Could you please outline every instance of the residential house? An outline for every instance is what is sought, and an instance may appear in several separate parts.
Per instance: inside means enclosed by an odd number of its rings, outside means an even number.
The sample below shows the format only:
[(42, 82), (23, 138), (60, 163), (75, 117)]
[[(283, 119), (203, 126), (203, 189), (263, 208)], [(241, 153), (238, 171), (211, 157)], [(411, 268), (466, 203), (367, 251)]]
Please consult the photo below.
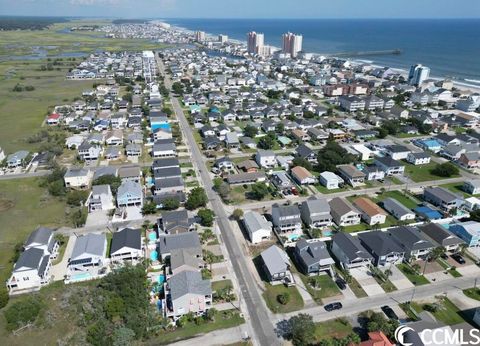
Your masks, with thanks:
[(161, 230), (167, 234), (177, 234), (181, 233), (190, 232), (195, 229), (193, 220), (189, 218), (187, 210), (183, 209), (184, 210), (162, 212), (161, 218), (158, 221), (158, 226)]
[(455, 208), (460, 207), (463, 202), (463, 198), (444, 188), (440, 187), (425, 187), (423, 196), (424, 200), (434, 205), (442, 210), (442, 211), (447, 212)]
[(201, 273), (197, 271), (183, 271), (168, 278), (164, 286), (164, 293), (165, 297), (162, 301), (162, 306), (165, 318), (170, 318), (176, 321), (181, 317), (189, 313), (195, 316), (203, 316), (212, 306), (212, 290), (210, 280), (203, 279)]
[(262, 260), (263, 268), (269, 282), (273, 284), (278, 283), (283, 283), (289, 285), (294, 284), (293, 277), (290, 271), (290, 262), (288, 257), (286, 253), (276, 245), (272, 245), (272, 246), (262, 252), (260, 256)]
[(234, 169), (234, 164), (232, 160), (228, 157), (226, 156), (218, 159), (214, 162), (214, 167), (215, 167), (221, 170), (226, 170), (226, 171)]
[(201, 256), (198, 256), (197, 249), (193, 248), (188, 248), (184, 249), (180, 249), (172, 250), (170, 257), (170, 271), (173, 276), (181, 272), (186, 271), (194, 271), (201, 272), (201, 269), (205, 267), (205, 264)]
[(414, 165), (422, 165), (430, 163), (431, 159), (430, 155), (424, 152), (415, 152), (417, 153), (412, 152), (410, 153), (409, 153), (406, 160), (410, 163)]
[(330, 206), (326, 199), (321, 199), (313, 198), (307, 200), (302, 203), (300, 207), (301, 217), (305, 225), (306, 225), (310, 228), (316, 228), (327, 227), (332, 225), (332, 218), (331, 213)]
[(237, 164), (238, 169), (248, 173), (257, 172), (259, 168), (259, 167), (255, 161), (251, 160), (246, 160)]
[(314, 240), (308, 241), (304, 239), (301, 239), (296, 242), (294, 253), (295, 258), (300, 267), (301, 271), (306, 275), (317, 275), (323, 272), (333, 275), (332, 270), (332, 265), (336, 262), (331, 257), (324, 242), (319, 240)]
[(360, 224), (361, 220), (361, 215), (359, 211), (351, 205), (349, 201), (338, 197), (336, 197), (329, 201), (330, 208), (333, 221), (334, 221), (337, 226), (348, 226)]
[(355, 166), (346, 164), (348, 165), (338, 165), (337, 168), (340, 176), (353, 187), (360, 186), (364, 184), (366, 175), (362, 171), (358, 170)]
[(466, 192), (472, 195), (475, 195), (480, 194), (480, 179), (475, 179), (477, 180), (468, 180), (464, 182), (463, 187), (462, 189)]
[(227, 177), (227, 181), (230, 185), (249, 184), (253, 184), (257, 182), (262, 182), (266, 181), (267, 178), (264, 172), (250, 172), (252, 173), (246, 172), (248, 173), (229, 174)]
[(197, 232), (187, 232), (183, 233), (162, 235), (159, 236), (158, 245), (158, 252), (162, 261), (164, 261), (171, 256), (174, 250), (185, 249), (195, 249), (196, 257), (202, 257), (202, 250), (199, 236)]
[(110, 186), (111, 185), (94, 185), (90, 194), (85, 203), (85, 205), (88, 209), (89, 212), (100, 211), (104, 211), (111, 210), (115, 208), (114, 199)]
[(351, 234), (343, 232), (338, 232), (332, 236), (332, 243), (331, 250), (333, 254), (337, 259), (342, 267), (346, 269), (350, 269), (362, 267), (367, 267), (373, 263), (373, 256), (367, 251), (358, 238), (351, 235)]
[(36, 290), (49, 283), (51, 279), (50, 269), (51, 265), (50, 255), (45, 253), (42, 249), (33, 247), (25, 250), (19, 256), (13, 267), (13, 270), (11, 275), (7, 282), (7, 287), (10, 294), (14, 294), (17, 292)]
[(143, 248), (142, 243), (142, 233), (140, 229), (125, 228), (121, 230), (113, 233), (110, 250), (110, 258), (113, 263), (120, 263), (129, 262), (134, 264), (141, 260), (145, 257)]
[(453, 234), (440, 225), (435, 223), (429, 223), (418, 227), (421, 231), (424, 238), (432, 242), (435, 247), (443, 247), (447, 252), (454, 253), (458, 251), (461, 245), (465, 243), (462, 239), (460, 239), (457, 235)]
[(174, 145), (173, 139), (167, 139), (163, 140), (160, 140), (155, 142), (152, 148), (152, 157), (157, 158), (161, 158), (176, 157), (177, 153), (175, 143)]
[(311, 149), (305, 145), (301, 143), (295, 150), (296, 156), (304, 159), (311, 163), (316, 163), (317, 161), (317, 154)]
[(462, 166), (468, 169), (480, 168), (480, 154), (477, 150), (477, 152), (468, 152), (461, 154), (460, 158), (458, 159), (458, 163)]
[(27, 164), (26, 160), (29, 156), (29, 152), (24, 150), (21, 150), (7, 156), (6, 163), (7, 161), (7, 167), (10, 168), (14, 168)]
[(243, 220), (243, 224), (249, 236), (250, 240), (253, 244), (257, 244), (265, 240), (270, 239), (272, 232), (272, 223), (267, 221), (264, 216), (254, 211), (249, 211), (244, 214)]
[(255, 159), (258, 165), (263, 168), (272, 168), (276, 166), (276, 156), (274, 152), (273, 151), (265, 150), (258, 150), (255, 156)]
[(132, 165), (128, 166), (121, 166), (118, 170), (118, 177), (120, 177), (122, 181), (122, 182), (129, 181), (140, 183), (142, 174), (140, 167), (136, 165)]
[(87, 234), (76, 238), (72, 253), (68, 262), (68, 268), (71, 273), (79, 272), (86, 272), (93, 267), (103, 267), (107, 262), (106, 256), (107, 254), (107, 241), (105, 233), (98, 234), (92, 233)]
[(450, 225), (449, 230), (452, 233), (457, 236), (461, 239), (470, 247), (480, 247), (480, 223), (476, 221), (468, 221), (466, 222), (457, 223)]
[(84, 141), (79, 147), (78, 145), (78, 155), (80, 156), (81, 160), (86, 161), (98, 160), (102, 152), (102, 150), (101, 146), (94, 144), (89, 143), (88, 141)]
[(373, 263), (377, 266), (385, 266), (389, 264), (394, 265), (403, 261), (404, 257), (404, 251), (386, 232), (376, 231), (372, 231), (368, 232), (359, 233), (358, 237), (361, 243), (374, 258)]
[(385, 147), (385, 153), (393, 159), (396, 160), (402, 160), (407, 159), (409, 153), (411, 153), (411, 150), (406, 147), (402, 145), (392, 145)]
[(364, 165), (362, 171), (366, 176), (366, 180), (368, 181), (379, 180), (383, 180), (385, 177), (385, 172), (374, 165)]
[(392, 238), (404, 251), (406, 259), (415, 261), (421, 259), (426, 259), (429, 253), (433, 250), (434, 246), (429, 240), (426, 240), (418, 228), (414, 227), (402, 226), (387, 230), (389, 234)]
[(143, 205), (143, 191), (142, 187), (139, 183), (132, 181), (124, 181), (119, 187), (117, 193), (117, 207), (128, 207), (135, 206), (141, 208)]
[(333, 172), (325, 171), (326, 172), (322, 172), (319, 176), (319, 181), (321, 185), (325, 186), (329, 190), (333, 189), (337, 189), (344, 184), (344, 180)]
[(375, 165), (380, 169), (384, 171), (387, 176), (398, 175), (402, 175), (404, 174), (405, 166), (398, 161), (388, 156), (384, 156), (386, 157), (377, 157), (374, 162)]
[(86, 168), (78, 168), (74, 167), (68, 169), (64, 176), (64, 180), (66, 188), (79, 189), (85, 189), (89, 188), (93, 178), (93, 171)]
[(353, 204), (361, 213), (361, 217), (368, 225), (382, 224), (386, 222), (386, 214), (384, 210), (371, 200), (363, 197), (360, 197), (354, 200)]
[(295, 205), (280, 205), (276, 203), (272, 207), (272, 221), (275, 228), (280, 232), (291, 232), (299, 235), (302, 231), (302, 225), (301, 216), (299, 208)]
[(383, 200), (382, 204), (383, 208), (389, 212), (391, 214), (398, 220), (403, 221), (414, 220), (415, 218), (415, 213), (410, 210), (397, 200), (389, 197), (384, 200)]
[(155, 180), (154, 187), (154, 195), (158, 196), (169, 195), (176, 195), (184, 192), (185, 188), (184, 181), (182, 177), (173, 178), (161, 179)]

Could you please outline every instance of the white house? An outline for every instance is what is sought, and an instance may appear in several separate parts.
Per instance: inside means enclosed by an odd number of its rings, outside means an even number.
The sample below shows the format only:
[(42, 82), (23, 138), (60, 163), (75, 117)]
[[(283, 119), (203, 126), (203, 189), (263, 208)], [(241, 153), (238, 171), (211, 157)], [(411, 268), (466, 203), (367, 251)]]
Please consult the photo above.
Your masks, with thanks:
[(102, 210), (111, 210), (115, 208), (114, 199), (110, 186), (111, 185), (105, 184), (107, 185), (94, 185), (90, 194), (85, 204), (89, 211), (90, 212)]
[(82, 168), (69, 168), (65, 174), (64, 179), (65, 185), (67, 188), (80, 189), (85, 189), (89, 187), (93, 178), (94, 172), (88, 169)]
[(255, 156), (255, 159), (257, 163), (260, 167), (267, 168), (271, 168), (276, 166), (276, 156), (274, 152), (273, 151), (265, 150), (258, 150)]
[(144, 258), (144, 253), (142, 243), (142, 237), (140, 229), (136, 229), (124, 228), (123, 230), (113, 233), (112, 241), (111, 245), (110, 252), (111, 261), (115, 263), (122, 263), (127, 262), (136, 263)]
[(326, 172), (322, 172), (319, 176), (319, 182), (328, 189), (338, 189), (344, 182), (344, 180), (333, 172), (325, 171)]
[(105, 233), (98, 234), (90, 233), (86, 235), (80, 236), (76, 239), (72, 253), (68, 263), (68, 268), (71, 273), (78, 272), (84, 272), (89, 271), (90, 268), (95, 267), (100, 267), (106, 264), (107, 241)]
[(412, 153), (413, 152), (409, 153), (406, 160), (410, 163), (414, 165), (421, 165), (430, 163), (431, 159), (431, 157), (426, 153), (424, 152)]
[(264, 216), (254, 211), (247, 211), (244, 215), (243, 223), (249, 235), (249, 237), (252, 243), (255, 244), (262, 242), (263, 240), (270, 239), (272, 231), (272, 223), (267, 221)]

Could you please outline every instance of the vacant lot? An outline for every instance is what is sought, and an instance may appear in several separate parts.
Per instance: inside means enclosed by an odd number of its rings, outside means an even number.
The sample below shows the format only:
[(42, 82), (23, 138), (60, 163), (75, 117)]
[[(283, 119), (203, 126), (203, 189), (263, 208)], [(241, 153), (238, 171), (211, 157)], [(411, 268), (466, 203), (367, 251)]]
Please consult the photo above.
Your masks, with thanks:
[[(433, 181), (431, 180), (446, 179), (436, 175), (431, 172), (437, 165), (437, 163), (433, 162), (423, 165), (414, 165), (403, 162), (405, 165), (405, 172), (414, 182)], [(456, 175), (449, 177), (452, 178), (458, 177), (461, 175)]]
[[(266, 289), (263, 295), (267, 305), (272, 312), (277, 313), (286, 313), (295, 311), (299, 310), (303, 307), (304, 303), (302, 298), (296, 287), (287, 287), (282, 284), (277, 285), (273, 285), (266, 283), (265, 286)], [(285, 305), (281, 304), (278, 300), (278, 295), (285, 295), (285, 294), (289, 296), (289, 301)]]
[(12, 258), (14, 251), (14, 246), (18, 243), (23, 243), (32, 230), (39, 226), (46, 226), (57, 227), (65, 225), (69, 223), (65, 220), (65, 204), (57, 199), (52, 198), (43, 188), (39, 187), (37, 179), (15, 179), (17, 180), (0, 181), (0, 277), (2, 282), (6, 280), (10, 273), (12, 264), (8, 262)]

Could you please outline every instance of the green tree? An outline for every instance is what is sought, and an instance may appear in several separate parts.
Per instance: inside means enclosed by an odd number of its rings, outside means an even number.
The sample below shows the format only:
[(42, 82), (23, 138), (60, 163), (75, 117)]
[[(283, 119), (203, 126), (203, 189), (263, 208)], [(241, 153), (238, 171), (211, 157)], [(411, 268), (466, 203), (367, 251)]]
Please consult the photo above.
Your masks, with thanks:
[(71, 206), (79, 206), (83, 205), (86, 201), (88, 197), (89, 193), (88, 191), (78, 191), (74, 190), (76, 191), (71, 191), (67, 193), (67, 204)]
[(244, 213), (242, 209), (241, 209), (238, 208), (233, 211), (232, 215), (236, 220), (240, 220), (243, 217)]
[(134, 344), (135, 336), (135, 332), (132, 330), (128, 328), (122, 327), (116, 328), (113, 333), (112, 342), (113, 346), (129, 346), (133, 344)]
[(449, 162), (446, 162), (441, 164), (437, 164), (433, 170), (432, 169), (432, 174), (442, 177), (446, 177), (446, 178), (454, 176), (459, 174), (459, 170), (456, 166)]
[(112, 194), (116, 194), (117, 191), (122, 182), (120, 177), (116, 177), (115, 175), (102, 175), (104, 176), (99, 177), (93, 181), (92, 185), (110, 185), (111, 190)]
[(289, 330), (289, 336), (294, 346), (305, 346), (309, 345), (313, 343), (315, 339), (315, 324), (311, 315), (300, 313), (301, 314), (292, 317), (288, 320)]
[(273, 149), (274, 146), (276, 141), (276, 134), (273, 132), (269, 132), (268, 134), (260, 139), (258, 143), (258, 147), (262, 149), (268, 150)]
[(476, 209), (471, 212), (470, 213), (470, 218), (474, 221), (480, 222), (480, 209)]
[(44, 306), (44, 302), (37, 295), (32, 295), (15, 302), (11, 305), (5, 310), (4, 314), (7, 324), (7, 329), (11, 331), (29, 323), (34, 323), (39, 315)]
[(119, 296), (115, 295), (113, 295), (105, 301), (105, 304), (104, 309), (106, 314), (109, 319), (114, 319), (114, 318), (123, 316), (125, 312), (125, 308), (123, 300)]
[(197, 208), (206, 206), (207, 202), (208, 202), (208, 198), (204, 189), (200, 187), (195, 187), (197, 188), (192, 189), (185, 204), (185, 207), (190, 210), (192, 210), (197, 209)]
[(247, 125), (243, 130), (243, 134), (248, 137), (254, 138), (258, 133), (258, 128), (252, 125)]
[(141, 211), (142, 211), (142, 215), (144, 215), (155, 214), (157, 210), (156, 203), (152, 202), (153, 201), (149, 201), (145, 203), (144, 204)]
[(375, 129), (378, 133), (377, 137), (381, 139), (382, 139), (388, 136), (388, 131), (386, 129), (382, 127), (379, 127)]
[(328, 141), (325, 147), (321, 149), (318, 153), (317, 158), (317, 163), (316, 170), (320, 172), (329, 171), (336, 171), (336, 166), (342, 164), (347, 164), (352, 163), (356, 161), (356, 156), (349, 153), (342, 147), (334, 141)]
[(311, 169), (312, 171), (312, 166), (310, 162), (304, 158), (302, 157), (295, 157), (292, 161), (292, 163), (293, 167), (298, 166), (300, 166), (305, 168), (310, 171)]
[(1, 286), (3, 287), (0, 287), (0, 309), (1, 309), (7, 305), (9, 300), (9, 296), (7, 288), (5, 286)]
[(215, 214), (212, 210), (208, 209), (200, 209), (198, 212), (198, 217), (199, 215), (201, 225), (207, 227), (211, 227), (213, 224)]
[(441, 247), (437, 247), (432, 250), (429, 255), (429, 259), (433, 261), (441, 257), (446, 251), (446, 249), (445, 248), (440, 246)]
[(254, 184), (253, 184), (251, 188), (252, 189), (251, 194), (253, 198), (257, 200), (261, 200), (266, 196), (268, 195), (269, 191), (269, 189), (267, 185), (263, 182), (258, 182)]
[(71, 217), (72, 225), (73, 223), (74, 227), (81, 227), (85, 225), (88, 214), (87, 209), (83, 207), (77, 209), (72, 212)]
[(53, 196), (59, 197), (60, 196), (65, 196), (65, 195), (67, 192), (67, 190), (64, 185), (63, 180), (57, 180), (48, 184), (48, 192)]
[(290, 294), (288, 292), (284, 292), (284, 293), (277, 295), (277, 300), (280, 304), (285, 305), (287, 305), (289, 303), (290, 299)]
[(179, 199), (177, 198), (170, 197), (165, 199), (164, 199), (162, 203), (162, 209), (167, 210), (175, 210), (179, 208), (180, 204)]

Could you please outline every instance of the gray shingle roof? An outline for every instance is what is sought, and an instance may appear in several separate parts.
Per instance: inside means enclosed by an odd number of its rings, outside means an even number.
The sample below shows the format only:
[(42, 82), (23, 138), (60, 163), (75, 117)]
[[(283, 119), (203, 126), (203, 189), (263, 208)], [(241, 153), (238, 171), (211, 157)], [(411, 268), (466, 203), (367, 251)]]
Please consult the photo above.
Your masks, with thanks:
[(164, 235), (159, 237), (159, 252), (162, 254), (171, 253), (172, 250), (178, 249), (193, 248), (200, 247), (200, 240), (197, 232), (190, 232), (186, 233), (174, 234), (168, 235)]
[(372, 231), (359, 234), (358, 236), (361, 241), (363, 245), (369, 249), (378, 256), (382, 256), (387, 255), (393, 252), (399, 253), (403, 253), (404, 251), (398, 244), (391, 239), (391, 237), (384, 232), (378, 231)]
[(253, 233), (256, 231), (264, 229), (272, 229), (272, 224), (266, 220), (263, 216), (258, 213), (254, 211), (249, 211), (244, 214), (244, 218), (243, 221), (248, 229)]
[(288, 268), (290, 262), (288, 257), (286, 253), (277, 246), (273, 245), (261, 253), (261, 257), (266, 267), (270, 274), (280, 273), (281, 272), (285, 272)]
[(141, 229), (134, 229), (126, 228), (122, 230), (113, 234), (111, 246), (110, 251), (111, 254), (116, 252), (124, 247), (127, 247), (140, 250), (141, 248)]
[(424, 234), (434, 242), (441, 246), (448, 246), (452, 245), (461, 244), (465, 242), (449, 232), (444, 228), (438, 224), (430, 223), (431, 224), (426, 224), (419, 227)]
[(187, 294), (210, 295), (212, 294), (211, 285), (210, 280), (203, 280), (200, 272), (184, 271), (180, 273), (173, 276), (169, 279), (169, 284), (172, 300), (175, 300)]
[(43, 227), (40, 227), (31, 233), (27, 240), (25, 244), (25, 248), (33, 244), (44, 245), (48, 245), (48, 243), (53, 231), (51, 229)]
[(296, 250), (304, 263), (307, 266), (317, 263), (323, 260), (331, 260), (333, 265), (333, 262), (324, 242), (320, 241), (307, 242), (305, 239), (302, 239), (296, 242)]
[(91, 233), (77, 238), (72, 253), (71, 258), (74, 259), (84, 254), (89, 254), (99, 256), (103, 256), (105, 247), (106, 237), (104, 233), (98, 234)]
[(434, 247), (430, 241), (424, 239), (418, 229), (414, 227), (401, 226), (389, 230), (388, 232), (397, 243), (403, 248), (410, 251), (415, 250), (429, 249)]
[(397, 200), (391, 197), (387, 198), (382, 202), (385, 209), (390, 211), (390, 210), (394, 211), (397, 216), (400, 217), (407, 214), (412, 214), (413, 212), (402, 204)]
[(372, 259), (372, 256), (370, 254), (360, 242), (358, 238), (354, 237), (350, 234), (342, 232), (339, 232), (332, 236), (332, 241), (338, 245), (338, 246), (348, 258), (348, 259), (352, 261), (358, 258), (368, 259)]
[(44, 251), (41, 249), (35, 248), (31, 248), (21, 253), (16, 263), (15, 262), (14, 270), (24, 267), (34, 269), (39, 269), (42, 263), (44, 257)]

